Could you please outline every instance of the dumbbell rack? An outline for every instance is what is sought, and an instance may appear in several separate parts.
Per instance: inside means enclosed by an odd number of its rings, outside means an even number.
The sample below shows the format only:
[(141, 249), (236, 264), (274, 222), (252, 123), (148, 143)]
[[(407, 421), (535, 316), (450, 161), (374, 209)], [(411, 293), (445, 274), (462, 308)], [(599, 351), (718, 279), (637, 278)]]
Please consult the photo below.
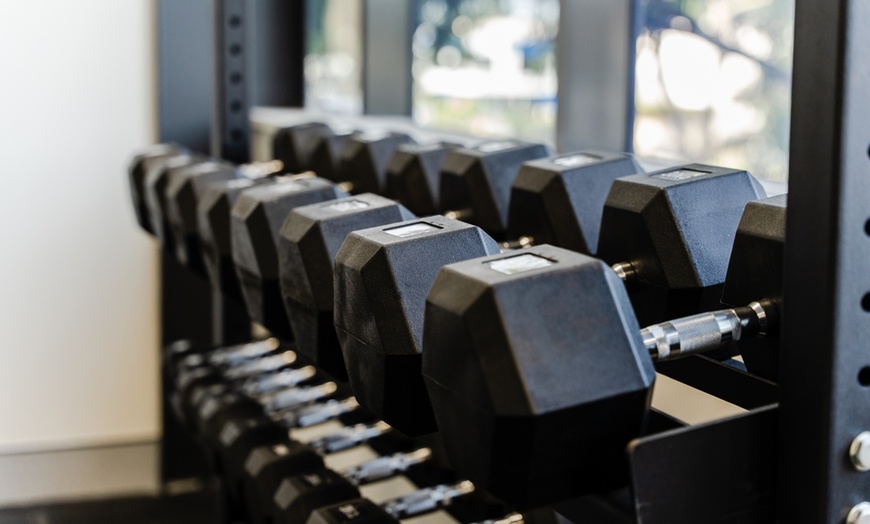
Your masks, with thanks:
[[(870, 2), (854, 0), (796, 0), (789, 203), (780, 383), (769, 382), (702, 355), (657, 366), (659, 372), (748, 410), (740, 415), (697, 426), (686, 426), (662, 413), (653, 412), (649, 434), (635, 441), (629, 452), (632, 483), (629, 489), (559, 505), (559, 513), (586, 522), (632, 522), (655, 523), (696, 522), (772, 522), (843, 523), (852, 507), (870, 497), (870, 473), (859, 473), (848, 458), (852, 438), (870, 428), (870, 350), (870, 276), (870, 93)], [(271, 54), (271, 67), (252, 68), (245, 62), (252, 32), (250, 11), (237, 0), (216, 0), (214, 32), (218, 62), (212, 119), (217, 138), (211, 152), (236, 161), (244, 160), (248, 139), (246, 109), (254, 103), (299, 105), (301, 101), (301, 44), (283, 41), (283, 59)], [(237, 313), (163, 254), (163, 339), (190, 338), (226, 343), (244, 339), (249, 333), (232, 326)], [(248, 75), (253, 71), (272, 86), (271, 95), (255, 97), (231, 80), (232, 73)], [(269, 26), (302, 29), (301, 14), (294, 9), (276, 10)], [(161, 73), (172, 78), (169, 53), (161, 51)], [(263, 71), (277, 69), (282, 59), (289, 74), (267, 77)], [(179, 140), (165, 121), (161, 123), (162, 138)], [(163, 92), (160, 107), (172, 107), (171, 92)], [(241, 50), (226, 44), (235, 38)], [(203, 145), (181, 138), (192, 147)]]

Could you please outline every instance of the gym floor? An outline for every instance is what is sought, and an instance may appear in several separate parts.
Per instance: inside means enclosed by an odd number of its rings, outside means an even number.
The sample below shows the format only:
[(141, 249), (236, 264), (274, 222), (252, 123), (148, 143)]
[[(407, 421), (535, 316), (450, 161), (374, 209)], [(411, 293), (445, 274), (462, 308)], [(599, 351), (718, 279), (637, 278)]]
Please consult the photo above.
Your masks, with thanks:
[(40, 506), (31, 506), (19, 508), (0, 509), (0, 523), (5, 524), (193, 524), (210, 524), (218, 521), (218, 513), (214, 492), (208, 488), (179, 494), (156, 497), (136, 497)]

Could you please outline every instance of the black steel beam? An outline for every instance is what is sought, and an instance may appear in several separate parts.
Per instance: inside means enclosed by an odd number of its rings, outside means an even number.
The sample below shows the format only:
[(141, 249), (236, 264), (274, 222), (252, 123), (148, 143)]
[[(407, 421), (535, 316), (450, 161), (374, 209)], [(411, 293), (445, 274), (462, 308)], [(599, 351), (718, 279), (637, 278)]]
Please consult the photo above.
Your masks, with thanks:
[(778, 522), (828, 524), (844, 523), (851, 507), (870, 498), (870, 473), (861, 473), (850, 463), (849, 446), (855, 436), (870, 427), (870, 331), (870, 160), (867, 153), (870, 142), (870, 3), (865, 0), (797, 0), (796, 7), (790, 162), (790, 189), (788, 206), (780, 392), (781, 404), (779, 451)]

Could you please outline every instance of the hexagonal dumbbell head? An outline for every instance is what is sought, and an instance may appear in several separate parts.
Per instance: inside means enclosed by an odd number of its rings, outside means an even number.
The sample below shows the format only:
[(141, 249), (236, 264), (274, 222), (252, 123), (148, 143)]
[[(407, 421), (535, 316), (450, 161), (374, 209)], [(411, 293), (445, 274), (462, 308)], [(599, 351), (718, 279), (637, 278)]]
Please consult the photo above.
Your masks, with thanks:
[(433, 216), (406, 222), (357, 231), (349, 235), (336, 256), (335, 271), (335, 325), (353, 391), (361, 405), (398, 430), (410, 435), (422, 434), (436, 429), (430, 405), (420, 372), (425, 299), (431, 285), (442, 265), (498, 252), (497, 243), (477, 227), (438, 216)]
[(311, 156), (320, 139), (334, 134), (332, 130), (327, 124), (320, 122), (311, 122), (302, 124), (285, 127), (278, 130), (273, 137), (273, 157), (283, 162), (285, 173), (297, 173), (312, 169)]
[(155, 164), (175, 156), (186, 154), (184, 148), (175, 144), (157, 144), (135, 155), (128, 168), (128, 181), (135, 214), (138, 223), (146, 232), (154, 234), (154, 230), (151, 225), (145, 191), (145, 175)]
[(197, 209), (199, 201), (206, 191), (209, 183), (233, 179), (239, 176), (236, 165), (221, 161), (211, 160), (179, 168), (171, 171), (166, 188), (166, 213), (175, 241), (175, 256), (185, 266), (196, 273), (205, 274), (205, 269), (197, 217)]
[(400, 524), (399, 520), (391, 515), (381, 506), (365, 498), (359, 498), (341, 503), (322, 507), (313, 512), (306, 524)]
[(357, 487), (337, 472), (326, 468), (323, 468), (298, 475), (284, 478), (274, 494), (274, 522), (307, 522), (310, 515), (317, 508), (360, 497), (360, 493)]
[(198, 204), (197, 219), (205, 267), (213, 288), (218, 289), (227, 296), (238, 302), (243, 302), (240, 285), (232, 256), (231, 227), (231, 209), (242, 192), (255, 186), (276, 183), (276, 178), (266, 178), (254, 179), (240, 178), (209, 184)]
[(345, 145), (341, 153), (341, 167), (343, 179), (354, 183), (352, 193), (361, 193), (366, 192), (383, 193), (386, 186), (386, 171), (391, 159), (399, 146), (406, 144), (413, 144), (414, 140), (408, 135), (404, 133), (381, 131), (369, 131), (352, 136)]
[[(735, 238), (722, 295), (722, 304), (734, 307), (762, 299), (781, 301), (783, 277), (787, 196), (782, 195), (748, 203), (738, 227)], [(762, 337), (754, 337), (739, 341), (740, 352), (749, 372), (777, 381), (778, 374), (779, 339), (777, 330)], [(770, 319), (769, 325), (774, 326), (778, 324), (777, 319)]]
[(526, 162), (521, 168), (512, 186), (508, 219), (508, 230), (510, 238), (530, 237), (535, 244), (552, 244), (586, 254), (596, 254), (602, 211), (614, 179), (644, 172), (628, 154), (597, 151), (581, 151), (560, 156)]
[(407, 144), (400, 146), (393, 156), (387, 169), (386, 180), (386, 195), (399, 201), (417, 215), (437, 214), (440, 210), (439, 190), (441, 166), (449, 152), (461, 146), (457, 144), (441, 142), (435, 144), (421, 145)]
[(545, 157), (551, 154), (549, 148), (544, 145), (510, 140), (485, 142), (474, 147), (458, 149), (449, 153), (443, 163), (441, 169), (440, 194), (442, 210), (456, 212), (457, 217), (475, 224), (497, 237), (503, 236), (507, 228), (508, 206), (512, 184), (523, 162)]
[(183, 154), (170, 157), (154, 163), (145, 176), (144, 192), (149, 215), (149, 223), (162, 248), (173, 255), (175, 251), (174, 236), (169, 225), (166, 207), (166, 190), (170, 177), (170, 173), (184, 167), (188, 167), (205, 161), (205, 157)]
[(354, 129), (343, 128), (341, 129), (334, 129), (333, 134), (321, 137), (317, 140), (311, 153), (310, 160), (311, 169), (320, 177), (339, 183), (346, 182), (340, 167), (341, 163), (341, 154), (345, 146), (359, 131)]
[(232, 209), (231, 232), (232, 253), (246, 306), (251, 317), (265, 326), (278, 337), (287, 339), (292, 336), (289, 323), (280, 293), (277, 248), (281, 225), (293, 208), (348, 196), (333, 183), (321, 178), (309, 177), (289, 177), (279, 183), (248, 189), (241, 194)]
[(336, 254), (347, 235), (353, 231), (412, 219), (415, 216), (397, 202), (369, 193), (353, 197), (296, 208), (282, 226), (278, 249), (282, 293), (297, 345), (297, 349), (306, 355), (319, 367), (342, 381), (348, 378), (334, 326), (333, 266)]
[(620, 485), (626, 481), (625, 447), (644, 428), (654, 375), (651, 359), (644, 347), (628, 296), (617, 275), (601, 260), (545, 244), (526, 250), (452, 264), (441, 270), (428, 297), (424, 333), (423, 373), (450, 463), (463, 475), (510, 503), (525, 509)]
[(625, 274), (637, 317), (643, 325), (718, 308), (730, 253), (739, 220), (747, 203), (766, 196), (760, 185), (747, 171), (693, 164), (648, 174), (641, 174), (619, 179), (614, 182), (604, 207), (597, 255), (609, 263), (622, 265), (621, 271)]

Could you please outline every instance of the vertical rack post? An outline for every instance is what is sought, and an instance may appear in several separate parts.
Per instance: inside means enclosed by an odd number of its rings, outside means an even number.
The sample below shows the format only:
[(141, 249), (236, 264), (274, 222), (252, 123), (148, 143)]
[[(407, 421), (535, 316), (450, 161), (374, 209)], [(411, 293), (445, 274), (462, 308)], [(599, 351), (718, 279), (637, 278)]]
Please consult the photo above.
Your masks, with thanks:
[(247, 162), (249, 155), (248, 149), (249, 131), (247, 111), (250, 106), (248, 83), (246, 76), (246, 58), (253, 51), (248, 48), (245, 38), (251, 8), (247, 9), (245, 0), (215, 0), (215, 45), (214, 49), (215, 63), (215, 108), (213, 118), (212, 141), (211, 155), (239, 163)]
[(870, 430), (870, 292), (870, 106), (870, 3), (862, 0), (796, 0), (789, 201), (785, 268), (779, 453), (778, 508), (780, 522), (842, 524), (855, 504), (870, 499), (870, 473), (859, 472), (850, 462), (849, 444), (861, 431)]
[(561, 151), (571, 151), (590, 147), (618, 151), (632, 151), (633, 145), (635, 102), (635, 58), (641, 8), (639, 0), (614, 0), (603, 2), (596, 0), (561, 0), (560, 5), (560, 17), (557, 47), (558, 96), (557, 121), (557, 148)]
[(365, 114), (396, 115), (410, 115), (412, 111), (412, 47), (411, 43), (416, 13), (417, 2), (398, 2), (387, 0), (366, 0), (364, 4), (363, 17), (363, 40), (364, 44), (363, 75), (364, 110)]

